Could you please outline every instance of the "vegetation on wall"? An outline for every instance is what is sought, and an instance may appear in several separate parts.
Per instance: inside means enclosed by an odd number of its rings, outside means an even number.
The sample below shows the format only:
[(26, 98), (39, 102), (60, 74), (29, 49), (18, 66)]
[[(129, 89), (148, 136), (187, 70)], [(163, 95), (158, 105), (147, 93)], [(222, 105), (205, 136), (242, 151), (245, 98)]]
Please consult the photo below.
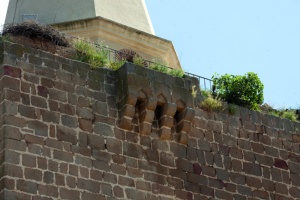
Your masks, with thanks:
[(74, 59), (84, 62), (85, 62), (91, 65), (91, 67), (96, 68), (101, 67), (108, 66), (109, 62), (109, 51), (101, 45), (100, 45), (97, 47), (89, 42), (84, 40), (79, 39), (75, 39), (73, 43), (74, 46), (77, 51), (76, 57)]
[(257, 75), (253, 72), (249, 72), (243, 76), (239, 75), (232, 75), (226, 74), (222, 76), (218, 75), (214, 75), (212, 78), (214, 89), (213, 87), (213, 92), (214, 96), (223, 100), (229, 103), (249, 108), (250, 109), (258, 110), (260, 105), (263, 103), (263, 92), (264, 86)]
[(160, 59), (156, 59), (155, 61), (150, 64), (149, 68), (154, 70), (159, 71), (163, 73), (165, 73), (173, 76), (182, 78), (184, 75), (184, 71), (180, 69), (173, 69), (169, 67), (167, 67), (167, 65)]
[(220, 111), (224, 109), (224, 105), (223, 101), (218, 98), (214, 98), (210, 91), (204, 91), (206, 90), (202, 91), (201, 92), (201, 93), (204, 98), (205, 99), (201, 102), (199, 107), (204, 110), (209, 112), (214, 111)]

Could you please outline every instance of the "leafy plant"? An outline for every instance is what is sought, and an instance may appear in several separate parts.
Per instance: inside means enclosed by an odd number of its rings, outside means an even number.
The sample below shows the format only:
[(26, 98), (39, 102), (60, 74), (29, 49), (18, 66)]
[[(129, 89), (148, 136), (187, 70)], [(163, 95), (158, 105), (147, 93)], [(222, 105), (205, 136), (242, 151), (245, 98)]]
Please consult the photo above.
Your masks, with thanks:
[(137, 55), (133, 56), (133, 62), (134, 64), (142, 67), (145, 66), (145, 62), (143, 58), (139, 56), (135, 56)]
[(74, 59), (76, 59), (83, 62), (89, 63), (93, 68), (97, 68), (102, 67), (109, 65), (109, 51), (102, 45), (96, 46), (87, 41), (81, 40), (82, 39), (78, 39), (74, 41), (73, 44), (78, 53), (77, 52), (77, 57)]
[(200, 108), (209, 112), (214, 111), (220, 111), (224, 109), (223, 103), (220, 99), (216, 98), (215, 99), (209, 91), (203, 91), (201, 92), (204, 98), (204, 99), (200, 104)]
[(116, 71), (117, 70), (122, 67), (125, 63), (127, 61), (123, 60), (122, 61), (116, 62), (110, 62), (108, 66), (108, 68), (109, 68)]
[(297, 119), (297, 117), (295, 111), (291, 110), (287, 110), (286, 112), (285, 110), (281, 116), (283, 118), (284, 118), (288, 119), (292, 121), (296, 121)]
[(232, 104), (228, 104), (228, 110), (229, 114), (234, 115), (236, 113), (237, 107), (236, 105)]
[(176, 77), (183, 77), (184, 75), (184, 71), (180, 69), (169, 69), (168, 75), (169, 74)]
[(193, 85), (192, 88), (192, 97), (195, 99), (197, 95), (196, 85)]
[(214, 75), (212, 78), (214, 86), (214, 95), (229, 103), (234, 104), (256, 110), (258, 109), (259, 105), (263, 103), (263, 92), (264, 86), (257, 75), (252, 72), (248, 72), (245, 76), (237, 75), (232, 75), (226, 74), (222, 76), (218, 75)]
[(149, 68), (164, 73), (174, 76), (182, 78), (184, 75), (184, 71), (180, 69), (174, 69), (167, 67), (163, 61), (159, 59), (160, 60), (155, 59), (157, 60), (154, 60), (154, 62), (150, 64)]

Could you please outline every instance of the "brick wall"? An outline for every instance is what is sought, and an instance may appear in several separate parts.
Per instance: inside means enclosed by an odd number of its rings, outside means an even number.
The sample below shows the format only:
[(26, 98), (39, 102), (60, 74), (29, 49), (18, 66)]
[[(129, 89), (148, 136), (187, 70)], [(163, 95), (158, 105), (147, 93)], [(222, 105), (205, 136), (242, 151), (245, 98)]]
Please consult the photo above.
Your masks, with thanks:
[(1, 102), (0, 106), (1, 120), (1, 161), (1, 199), (73, 199), (204, 199), (300, 199), (300, 152), (299, 148), (300, 138), (299, 132), (300, 124), (241, 108), (233, 115), (226, 113), (208, 113), (195, 107), (191, 93), (191, 86), (197, 84), (197, 80), (190, 78), (176, 78), (129, 64), (115, 72), (105, 69), (91, 70), (88, 65), (16, 44), (0, 43), (0, 76)]

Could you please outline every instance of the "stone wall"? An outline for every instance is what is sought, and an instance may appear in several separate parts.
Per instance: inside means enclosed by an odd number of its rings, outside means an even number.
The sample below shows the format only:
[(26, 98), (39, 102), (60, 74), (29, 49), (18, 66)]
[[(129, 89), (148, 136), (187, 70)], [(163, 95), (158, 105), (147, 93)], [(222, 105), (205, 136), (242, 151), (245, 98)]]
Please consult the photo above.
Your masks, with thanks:
[(198, 81), (188, 77), (186, 79), (176, 78), (146, 69), (127, 64), (116, 72), (106, 69), (91, 70), (88, 65), (16, 44), (0, 43), (0, 74), (1, 102), (0, 106), (1, 120), (1, 194), (1, 199), (73, 199), (202, 199), (300, 199), (300, 152), (299, 148), (300, 138), (299, 132), (300, 124), (239, 107), (235, 114), (205, 112), (194, 106), (191, 88)]

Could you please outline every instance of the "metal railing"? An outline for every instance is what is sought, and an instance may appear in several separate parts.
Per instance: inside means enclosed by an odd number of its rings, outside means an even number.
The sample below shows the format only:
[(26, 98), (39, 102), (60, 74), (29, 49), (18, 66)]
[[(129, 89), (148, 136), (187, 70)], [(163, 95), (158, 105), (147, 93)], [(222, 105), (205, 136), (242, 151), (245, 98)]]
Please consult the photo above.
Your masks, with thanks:
[[(98, 48), (103, 48), (107, 50), (109, 54), (108, 56), (110, 61), (120, 61), (118, 60), (116, 55), (123, 55), (124, 57), (133, 56), (122, 52), (121, 52), (103, 45), (85, 40), (83, 41), (89, 42), (93, 45)], [(185, 75), (196, 78), (198, 79), (200, 88), (206, 90), (208, 90), (212, 91), (212, 80), (208, 78), (204, 77), (194, 74), (188, 72), (184, 72)], [(146, 60), (144, 58), (145, 65), (143, 66), (148, 67), (152, 65), (158, 65), (156, 64), (163, 65), (152, 61)], [(82, 39), (77, 37), (71, 36), (72, 37), (70, 38), (84, 40)], [(164, 67), (168, 68), (172, 70), (173, 68), (164, 65)]]
[[(118, 51), (116, 50), (100, 44), (86, 40), (85, 40), (81, 38), (69, 35), (61, 32), (61, 35), (72, 40), (81, 40), (89, 43), (93, 45), (97, 48), (105, 49), (108, 53), (108, 57), (109, 61), (114, 62), (121, 61), (117, 58), (121, 56), (120, 55), (126, 58), (128, 57), (132, 57), (133, 58), (134, 55), (123, 53), (125, 52)], [(212, 80), (198, 75), (186, 72), (183, 73), (187, 76), (188, 76), (197, 78), (199, 81), (199, 85), (202, 90), (204, 90), (203, 89), (212, 91)], [(145, 67), (149, 67), (152, 65), (158, 65), (163, 66), (169, 69), (173, 70), (175, 68), (172, 68), (163, 64), (147, 60), (143, 59), (143, 64)], [(5, 25), (1, 25), (0, 28), (0, 33), (1, 35), (3, 30), (4, 26)], [(131, 61), (128, 62), (132, 62), (132, 60)]]
[(197, 78), (199, 81), (199, 85), (201, 90), (208, 90), (212, 91), (212, 80), (198, 75), (187, 72), (185, 72), (185, 75)]

